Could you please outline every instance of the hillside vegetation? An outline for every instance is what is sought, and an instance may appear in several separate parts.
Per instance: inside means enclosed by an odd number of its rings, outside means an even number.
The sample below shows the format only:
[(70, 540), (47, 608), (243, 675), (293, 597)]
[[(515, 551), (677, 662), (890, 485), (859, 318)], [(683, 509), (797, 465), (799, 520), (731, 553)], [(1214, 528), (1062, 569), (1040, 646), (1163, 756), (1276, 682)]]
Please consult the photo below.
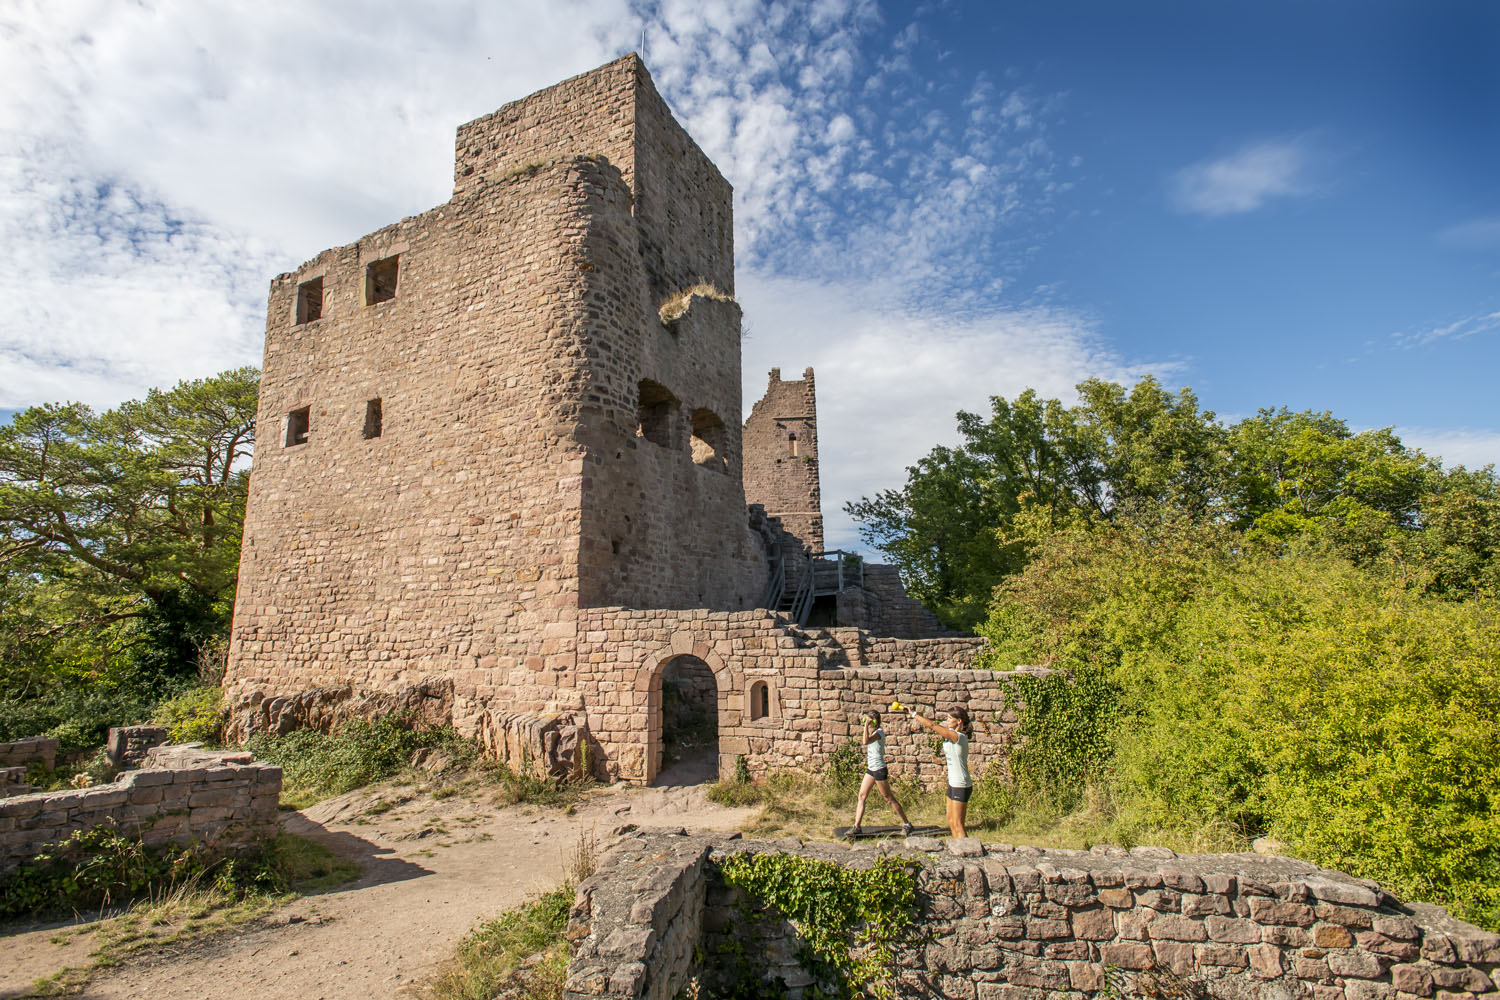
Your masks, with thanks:
[(1064, 813), (1085, 803), (1107, 803), (1116, 833), (1224, 826), (1241, 837), (1271, 836), (1300, 856), (1379, 881), (1412, 898), (1442, 902), (1469, 919), (1500, 929), (1500, 599), (1500, 487), (1492, 470), (1445, 469), (1385, 430), (1356, 433), (1331, 415), (1270, 410), (1229, 426), (1199, 408), (1190, 391), (1170, 394), (1149, 378), (1133, 388), (1084, 382), (1076, 407), (1026, 393), (1013, 402), (996, 398), (990, 420), (961, 413), (962, 448), (937, 448), (909, 471), (906, 486), (848, 506), (869, 540), (895, 559), (914, 592), (992, 641), (987, 665), (1042, 664), (1068, 669), (1067, 676), (1017, 681), (1026, 743), (1009, 763), (1014, 793)]

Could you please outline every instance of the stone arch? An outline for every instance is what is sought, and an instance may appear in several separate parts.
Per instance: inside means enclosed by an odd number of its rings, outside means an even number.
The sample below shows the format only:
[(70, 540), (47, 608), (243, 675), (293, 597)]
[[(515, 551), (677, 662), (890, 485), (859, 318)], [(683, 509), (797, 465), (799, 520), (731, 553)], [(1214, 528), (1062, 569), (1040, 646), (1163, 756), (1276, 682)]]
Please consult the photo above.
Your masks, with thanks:
[(651, 653), (637, 671), (633, 686), (637, 704), (645, 704), (647, 720), (641, 780), (646, 784), (653, 782), (659, 774), (662, 747), (663, 675), (668, 663), (682, 656), (693, 656), (707, 664), (713, 673), (716, 687), (720, 732), (719, 775), (724, 775), (723, 731), (731, 694), (739, 689), (738, 674), (705, 642), (697, 640), (689, 633), (677, 633), (669, 647)]

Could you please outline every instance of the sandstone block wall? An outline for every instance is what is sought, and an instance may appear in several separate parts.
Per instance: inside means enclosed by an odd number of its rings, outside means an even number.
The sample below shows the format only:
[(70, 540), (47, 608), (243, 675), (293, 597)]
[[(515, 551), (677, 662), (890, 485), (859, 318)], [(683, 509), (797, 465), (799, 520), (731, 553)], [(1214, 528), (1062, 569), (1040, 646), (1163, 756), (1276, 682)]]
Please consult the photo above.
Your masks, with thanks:
[[(226, 686), (233, 705), (260, 704), (313, 688), (392, 692), (434, 677), (452, 680), (454, 724), (477, 734), (488, 711), (545, 716), (576, 710), (579, 606), (746, 608), (756, 603), (766, 587), (765, 544), (748, 526), (740, 477), (739, 312), (734, 302), (698, 296), (673, 324), (660, 319), (661, 300), (702, 281), (733, 292), (730, 187), (673, 118), (633, 55), (527, 98), (459, 129), (455, 193), (451, 202), (321, 255), (271, 283), (258, 425), (263, 429), (252, 472)], [(644, 382), (671, 394), (659, 427), (642, 426)]]
[(60, 743), (57, 739), (41, 737), (29, 737), (16, 741), (0, 743), (0, 768), (26, 768), (33, 764), (41, 764), (48, 772), (54, 769)]
[[(718, 958), (727, 952), (746, 955), (768, 980), (779, 976), (798, 997), (811, 980), (796, 962), (797, 929), (773, 913), (748, 923), (739, 912), (743, 896), (723, 884), (716, 867), (728, 852), (786, 850), (845, 866), (866, 867), (884, 850), (909, 860), (917, 877), (918, 925), (893, 969), (900, 995), (977, 1000), (1036, 1000), (1119, 995), (1142, 970), (1162, 970), (1193, 981), (1223, 1000), (1403, 1000), (1414, 997), (1472, 1000), (1495, 995), (1500, 938), (1424, 904), (1403, 904), (1375, 884), (1296, 860), (1248, 855), (1178, 855), (1165, 849), (1100, 847), (1076, 852), (913, 838), (903, 844), (855, 849), (835, 844), (764, 843), (643, 833), (620, 841), (594, 876), (581, 885), (567, 932), (576, 945), (565, 994), (570, 1000), (670, 996), (696, 974), (709, 989), (728, 987), (732, 968)], [(702, 964), (690, 970), (681, 962), (682, 939), (697, 929)]]
[[(711, 666), (717, 687), (721, 776), (731, 776), (738, 756), (757, 774), (778, 768), (821, 769), (835, 750), (857, 733), (859, 714), (872, 708), (884, 712), (897, 697), (930, 716), (956, 705), (967, 705), (976, 726), (969, 760), (975, 777), (1004, 762), (1018, 720), (1006, 702), (1008, 674), (972, 669), (941, 669), (946, 665), (971, 662), (983, 641), (974, 639), (910, 640), (875, 639), (855, 629), (804, 630), (790, 626), (784, 617), (765, 610), (730, 612), (612, 609), (587, 609), (580, 618), (578, 696), (604, 777), (650, 782), (657, 775), (661, 758), (662, 675), (677, 656), (695, 656)], [(940, 761), (928, 745), (927, 733), (913, 734), (904, 716), (887, 718), (888, 750), (894, 777), (909, 776), (935, 787), (946, 782)]]
[(219, 853), (251, 846), (276, 834), (282, 775), (280, 767), (254, 762), (245, 754), (157, 748), (143, 769), (126, 772), (114, 783), (73, 791), (29, 794), (0, 800), (0, 874), (19, 866), (50, 846), (65, 841), (72, 833), (106, 825), (152, 845), (165, 842), (200, 843)]

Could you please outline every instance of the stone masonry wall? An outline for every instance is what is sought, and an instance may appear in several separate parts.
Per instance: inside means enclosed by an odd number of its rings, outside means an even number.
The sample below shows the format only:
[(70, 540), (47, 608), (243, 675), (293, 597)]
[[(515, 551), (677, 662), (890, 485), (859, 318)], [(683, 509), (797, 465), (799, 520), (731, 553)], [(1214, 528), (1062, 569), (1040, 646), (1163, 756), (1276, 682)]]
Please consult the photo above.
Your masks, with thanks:
[(755, 404), (744, 426), (744, 488), (748, 502), (763, 505), (769, 515), (780, 519), (787, 533), (813, 552), (824, 551), (824, 533), (821, 505), (814, 369), (807, 368), (801, 381), (782, 381), (779, 367), (771, 370), (766, 395)]
[[(779, 976), (797, 997), (812, 980), (796, 962), (796, 928), (772, 912), (747, 923), (739, 912), (742, 896), (718, 877), (718, 865), (729, 852), (789, 851), (845, 866), (866, 868), (883, 852), (905, 858), (917, 873), (918, 926), (892, 970), (898, 995), (976, 1000), (1045, 1000), (1116, 995), (1149, 969), (1197, 982), (1206, 995), (1227, 1000), (1406, 1000), (1417, 997), (1468, 1000), (1495, 996), (1500, 937), (1456, 920), (1438, 907), (1402, 903), (1377, 885), (1293, 859), (1240, 855), (1179, 855), (1163, 848), (1050, 850), (954, 839), (945, 846), (927, 837), (858, 846), (683, 837), (679, 834), (640, 834), (621, 839), (578, 892), (567, 932), (575, 947), (564, 995), (569, 1000), (674, 996), (695, 974), (708, 989), (726, 989), (731, 969), (715, 962), (727, 941), (769, 980)], [(689, 969), (680, 957), (696, 929), (702, 963)]]
[[(605, 608), (585, 610), (580, 616), (578, 693), (603, 777), (650, 782), (661, 765), (662, 671), (676, 656), (691, 655), (706, 661), (714, 672), (718, 696), (720, 774), (730, 775), (739, 756), (754, 774), (785, 767), (819, 770), (837, 748), (857, 733), (859, 714), (872, 708), (884, 712), (895, 697), (931, 716), (958, 704), (968, 706), (975, 725), (970, 761), (974, 776), (1003, 761), (1018, 720), (1007, 703), (1006, 673), (968, 669), (936, 669), (942, 664), (970, 662), (981, 640), (875, 640), (855, 629), (803, 630), (790, 626), (783, 617), (764, 610), (733, 613)], [(927, 733), (915, 734), (904, 716), (887, 717), (888, 754), (895, 776), (914, 775), (931, 786), (945, 783), (940, 761), (927, 744)], [(766, 685), (769, 712), (760, 716), (754, 695), (758, 685)]]
[(53, 770), (60, 743), (56, 739), (41, 737), (29, 737), (16, 741), (0, 743), (0, 768), (26, 767), (39, 762), (48, 771)]
[[(530, 97), (460, 129), (453, 200), (318, 257), (271, 283), (258, 427), (263, 429), (252, 472), (226, 686), (231, 704), (245, 710), (314, 689), (390, 693), (435, 677), (452, 681), (452, 720), (464, 733), (481, 734), (491, 712), (543, 718), (579, 710), (577, 637), (579, 605), (732, 609), (753, 606), (764, 590), (767, 567), (762, 540), (749, 530), (739, 475), (739, 312), (734, 303), (698, 296), (682, 318), (665, 326), (657, 311), (663, 298), (702, 281), (733, 291), (730, 187), (672, 117), (637, 58), (628, 57)], [(678, 401), (669, 448), (636, 435), (643, 379), (668, 387)], [(394, 296), (384, 298), (372, 264), (396, 260)], [(695, 438), (718, 450), (695, 458)]]
[(276, 833), (282, 774), (280, 767), (253, 762), (249, 754), (161, 747), (151, 751), (144, 768), (127, 772), (113, 783), (72, 791), (29, 794), (0, 800), (0, 874), (19, 866), (49, 846), (65, 841), (74, 832), (106, 825), (148, 844), (198, 842), (219, 853), (250, 847)]

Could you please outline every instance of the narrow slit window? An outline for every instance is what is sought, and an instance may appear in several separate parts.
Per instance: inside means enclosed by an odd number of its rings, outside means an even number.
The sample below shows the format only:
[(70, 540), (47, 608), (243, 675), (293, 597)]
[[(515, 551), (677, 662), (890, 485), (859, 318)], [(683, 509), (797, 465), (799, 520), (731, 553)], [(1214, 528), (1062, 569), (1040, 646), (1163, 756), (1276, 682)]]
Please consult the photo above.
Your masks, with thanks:
[(305, 444), (308, 439), (310, 428), (310, 407), (302, 407), (288, 412), (286, 424), (285, 446), (289, 447)]
[(375, 398), (367, 401), (363, 435), (366, 440), (381, 437), (383, 427), (382, 402), (380, 398)]
[(798, 441), (796, 433), (793, 432), (788, 435), (788, 441), (789, 455), (792, 457), (797, 457), (799, 453), (798, 448)]
[(399, 255), (369, 263), (366, 270), (365, 302), (370, 305), (395, 299), (399, 275)]
[(759, 681), (752, 684), (750, 695), (750, 716), (752, 721), (768, 717), (770, 712), (769, 685), (764, 681)]
[(300, 325), (320, 319), (323, 313), (323, 279), (321, 276), (302, 283), (298, 285), (296, 307), (296, 323)]

